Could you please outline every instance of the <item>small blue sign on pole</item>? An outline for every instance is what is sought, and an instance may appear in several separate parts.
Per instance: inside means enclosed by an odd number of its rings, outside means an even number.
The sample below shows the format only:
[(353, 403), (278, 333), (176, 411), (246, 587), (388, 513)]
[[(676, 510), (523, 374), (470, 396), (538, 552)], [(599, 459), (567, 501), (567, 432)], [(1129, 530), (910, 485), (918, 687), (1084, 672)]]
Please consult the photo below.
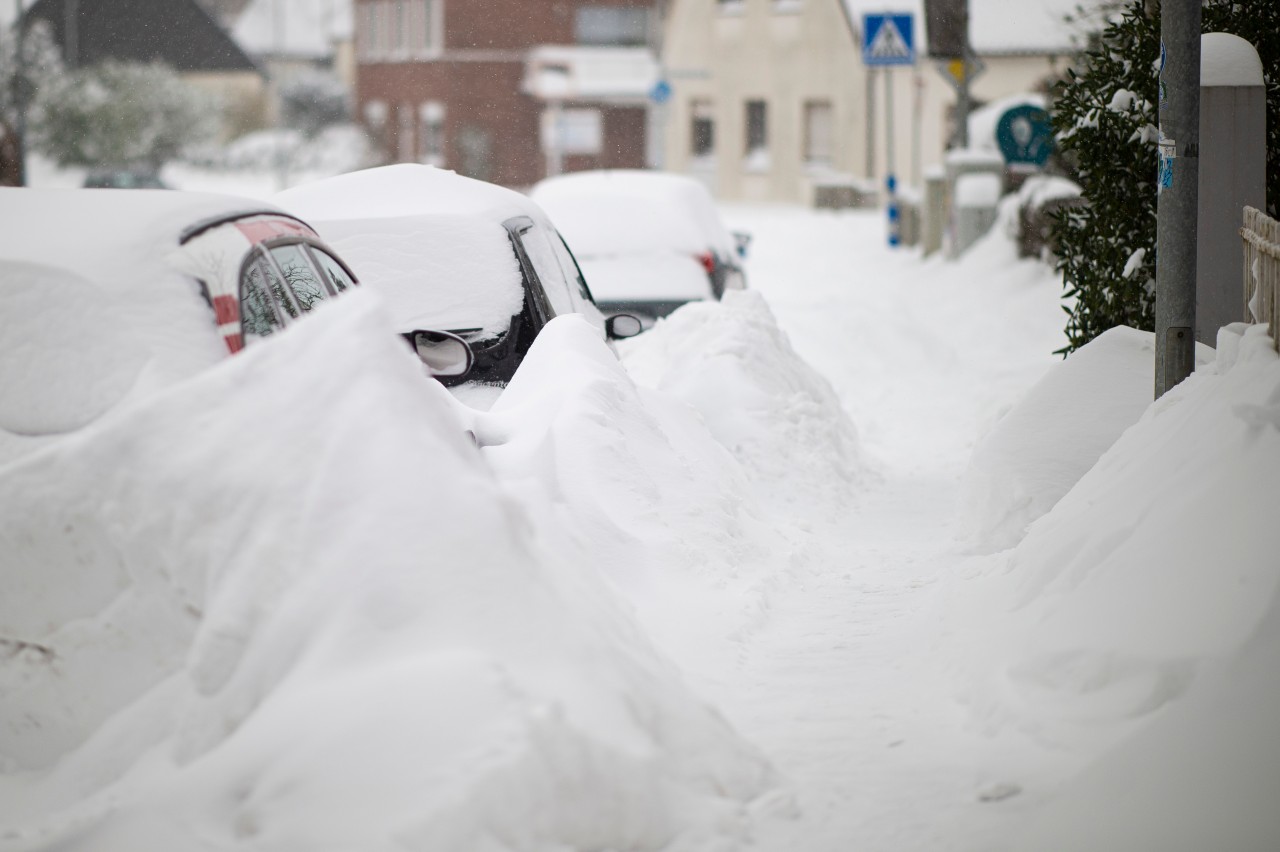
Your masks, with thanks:
[(913, 27), (913, 16), (909, 14), (865, 14), (864, 19), (862, 51), (864, 65), (872, 66), (914, 65), (916, 60)]
[(672, 88), (669, 82), (664, 79), (660, 79), (651, 89), (649, 93), (649, 97), (655, 104), (664, 104), (669, 100), (672, 94)]

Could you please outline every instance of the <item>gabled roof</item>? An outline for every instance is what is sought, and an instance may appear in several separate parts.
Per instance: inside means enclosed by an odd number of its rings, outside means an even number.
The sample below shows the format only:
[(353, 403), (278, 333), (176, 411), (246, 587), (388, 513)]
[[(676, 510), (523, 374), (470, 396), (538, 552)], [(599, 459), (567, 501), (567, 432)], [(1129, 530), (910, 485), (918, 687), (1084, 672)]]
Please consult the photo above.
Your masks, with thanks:
[(75, 65), (90, 65), (109, 59), (140, 62), (160, 61), (181, 72), (206, 71), (258, 71), (257, 66), (196, 0), (38, 0), (25, 14), (26, 23), (41, 19), (50, 25), (55, 41), (67, 55), (68, 18), (74, 15), (76, 51)]

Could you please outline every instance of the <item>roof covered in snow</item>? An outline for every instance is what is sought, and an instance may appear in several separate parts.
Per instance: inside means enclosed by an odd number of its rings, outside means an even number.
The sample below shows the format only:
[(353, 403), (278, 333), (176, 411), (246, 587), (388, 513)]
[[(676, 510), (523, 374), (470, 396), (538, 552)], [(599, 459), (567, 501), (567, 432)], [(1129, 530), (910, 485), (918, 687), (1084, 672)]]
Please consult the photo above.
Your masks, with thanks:
[(511, 190), (434, 167), (415, 164), (399, 164), (343, 174), (290, 189), (273, 196), (278, 203), (306, 219), (351, 266), (361, 282), (385, 295), (399, 329), (434, 328), (450, 330), (477, 328), (493, 334), (506, 329), (512, 316), (520, 311), (523, 298), (521, 271), (502, 222), (523, 215), (545, 223), (545, 215), (529, 198)]
[(305, 58), (321, 58), (333, 55), (333, 43), (350, 37), (352, 30), (351, 0), (252, 0), (235, 23), (233, 34), (240, 45), (252, 55), (272, 55)]

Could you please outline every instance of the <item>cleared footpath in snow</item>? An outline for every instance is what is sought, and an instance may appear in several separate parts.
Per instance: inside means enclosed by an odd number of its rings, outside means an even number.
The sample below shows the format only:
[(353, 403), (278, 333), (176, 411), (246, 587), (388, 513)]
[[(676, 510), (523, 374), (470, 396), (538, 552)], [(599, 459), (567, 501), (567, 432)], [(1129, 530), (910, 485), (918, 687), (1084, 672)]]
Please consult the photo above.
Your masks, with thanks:
[[(972, 730), (935, 653), (936, 580), (964, 560), (953, 525), (962, 474), (979, 437), (1060, 358), (1051, 353), (1063, 345), (1059, 282), (1045, 264), (1015, 258), (1012, 242), (997, 235), (956, 264), (886, 247), (883, 213), (819, 213), (789, 207), (728, 208), (729, 225), (753, 232), (748, 285), (763, 297), (797, 353), (831, 384), (854, 427), (862, 451), (856, 485), (835, 504), (793, 504), (793, 559), (761, 583), (762, 616), (724, 642), (679, 618), (649, 613), (645, 619), (668, 653), (692, 671), (696, 687), (782, 771), (787, 791), (773, 802), (775, 819), (760, 820), (756, 841), (762, 849), (970, 849), (1004, 833), (1027, 780), (1068, 767), (1066, 761), (1022, 741), (1007, 742)], [(624, 349), (624, 360), (642, 386), (648, 379), (635, 349)]]

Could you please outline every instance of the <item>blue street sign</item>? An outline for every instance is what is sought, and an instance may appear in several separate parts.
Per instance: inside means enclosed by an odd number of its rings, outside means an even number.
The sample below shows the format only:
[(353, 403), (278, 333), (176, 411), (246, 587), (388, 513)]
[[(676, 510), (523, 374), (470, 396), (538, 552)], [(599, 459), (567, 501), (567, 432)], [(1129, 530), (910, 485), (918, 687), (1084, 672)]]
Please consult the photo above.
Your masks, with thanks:
[(1048, 112), (1038, 107), (1025, 103), (1007, 110), (997, 122), (996, 140), (1007, 164), (1019, 164), (1043, 167), (1054, 148), (1054, 135)]
[(669, 100), (672, 94), (672, 86), (664, 79), (660, 79), (652, 88), (649, 93), (650, 99), (657, 104), (664, 104)]
[(862, 52), (864, 64), (871, 66), (913, 65), (915, 61), (915, 54), (913, 30), (913, 16), (909, 14), (865, 14), (864, 19)]

